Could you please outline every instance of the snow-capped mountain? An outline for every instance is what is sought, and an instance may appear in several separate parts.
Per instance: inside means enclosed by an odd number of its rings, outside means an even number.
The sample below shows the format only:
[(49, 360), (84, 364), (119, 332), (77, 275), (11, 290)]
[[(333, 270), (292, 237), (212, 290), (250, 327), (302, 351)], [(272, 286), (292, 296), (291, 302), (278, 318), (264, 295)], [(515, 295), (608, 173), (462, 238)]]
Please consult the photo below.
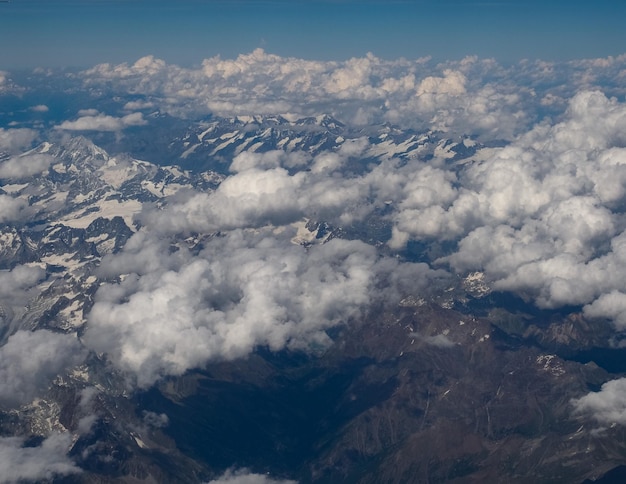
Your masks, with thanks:
[(328, 115), (301, 118), (285, 115), (270, 115), (241, 116), (230, 118), (212, 118), (166, 132), (161, 137), (162, 125), (167, 124), (170, 118), (166, 115), (155, 113), (147, 117), (147, 126), (134, 128), (133, 135), (119, 139), (103, 136), (99, 143), (113, 151), (125, 151), (136, 157), (167, 165), (172, 164), (197, 170), (212, 170), (224, 174), (234, 156), (244, 152), (265, 152), (275, 150), (304, 153), (312, 156), (339, 149), (344, 143), (365, 138), (370, 146), (362, 158), (363, 162), (377, 162), (392, 157), (401, 159), (426, 158), (435, 155), (454, 161), (470, 156), (483, 146), (469, 136), (451, 140), (440, 132), (427, 131), (421, 132), (388, 124), (361, 127), (348, 125)]
[(143, 203), (156, 203), (181, 189), (210, 190), (218, 185), (223, 177), (211, 172), (192, 174), (174, 167), (161, 167), (125, 156), (111, 156), (85, 138), (79, 136), (61, 144), (44, 143), (29, 153), (45, 154), (51, 157), (50, 165), (46, 171), (24, 182), (2, 184), (2, 192), (24, 203), (25, 222), (1, 228), (0, 267), (7, 269), (23, 264), (40, 267), (46, 271), (47, 277), (41, 285), (41, 292), (22, 319), (21, 325), (31, 329), (40, 325), (68, 330), (78, 328), (84, 323), (83, 308), (94, 291), (96, 278), (91, 274), (103, 255), (120, 250), (137, 227), (133, 217), (140, 212)]
[[(298, 151), (315, 155), (327, 150), (336, 150), (347, 140), (353, 140), (365, 137), (372, 145), (365, 154), (367, 158), (379, 160), (392, 157), (401, 158), (429, 157), (436, 150), (445, 151), (450, 158), (457, 156), (455, 149), (460, 143), (439, 138), (435, 133), (420, 133), (409, 130), (404, 131), (385, 124), (379, 127), (365, 127), (361, 129), (348, 126), (328, 115), (290, 121), (281, 116), (271, 117), (256, 116), (240, 117), (212, 122), (186, 135), (172, 147), (180, 149), (177, 144), (182, 143), (184, 150), (180, 156), (183, 160), (199, 152), (210, 158), (229, 159), (244, 151), (261, 152), (278, 149), (290, 152)], [(466, 145), (463, 145), (463, 156), (469, 155)], [(468, 146), (473, 147), (477, 144), (468, 139)]]

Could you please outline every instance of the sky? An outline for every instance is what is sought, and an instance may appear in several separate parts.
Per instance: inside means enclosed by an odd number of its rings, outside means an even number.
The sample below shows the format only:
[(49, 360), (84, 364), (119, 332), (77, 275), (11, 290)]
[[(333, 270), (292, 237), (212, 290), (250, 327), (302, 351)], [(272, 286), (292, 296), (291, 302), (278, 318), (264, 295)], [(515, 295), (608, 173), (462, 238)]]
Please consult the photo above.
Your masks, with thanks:
[(594, 2), (554, 0), (438, 0), (357, 1), (349, 0), (304, 1), (274, 0), (150, 0), (11, 0), (0, 5), (0, 69), (44, 67), (84, 67), (105, 62), (117, 63), (133, 61), (145, 55), (153, 55), (170, 63), (186, 66), (197, 65), (205, 58), (217, 55), (228, 58), (260, 48), (277, 55), (320, 60), (339, 60), (362, 56), (368, 52), (387, 59), (402, 57), (410, 59), (431, 56), (436, 60), (459, 59), (467, 55), (477, 55), (482, 58), (492, 57), (501, 62), (515, 62), (523, 58), (550, 60), (601, 57), (622, 54), (626, 47), (626, 31), (622, 24), (626, 11), (626, 3), (604, 0)]

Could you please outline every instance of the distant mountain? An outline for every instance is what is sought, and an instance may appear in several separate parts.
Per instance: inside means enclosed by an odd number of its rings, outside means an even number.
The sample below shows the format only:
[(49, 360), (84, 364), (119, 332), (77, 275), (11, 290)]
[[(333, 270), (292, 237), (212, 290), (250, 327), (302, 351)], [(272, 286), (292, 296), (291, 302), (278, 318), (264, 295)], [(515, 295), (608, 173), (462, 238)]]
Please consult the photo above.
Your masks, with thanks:
[(156, 112), (146, 117), (147, 125), (131, 127), (123, 137), (108, 133), (96, 134), (94, 139), (109, 152), (123, 152), (139, 159), (149, 160), (160, 165), (176, 165), (197, 171), (212, 170), (224, 174), (233, 157), (245, 151), (260, 153), (275, 150), (287, 152), (301, 152), (313, 155), (329, 150), (336, 150), (346, 141), (366, 138), (371, 145), (363, 161), (378, 161), (391, 157), (403, 159), (420, 157), (426, 160), (436, 152), (453, 161), (468, 157), (483, 145), (468, 137), (451, 140), (445, 137), (444, 133), (408, 130), (388, 124), (358, 127), (348, 125), (328, 115), (295, 119), (289, 116), (271, 115), (240, 116), (232, 118), (220, 118), (216, 117), (185, 124), (181, 120)]

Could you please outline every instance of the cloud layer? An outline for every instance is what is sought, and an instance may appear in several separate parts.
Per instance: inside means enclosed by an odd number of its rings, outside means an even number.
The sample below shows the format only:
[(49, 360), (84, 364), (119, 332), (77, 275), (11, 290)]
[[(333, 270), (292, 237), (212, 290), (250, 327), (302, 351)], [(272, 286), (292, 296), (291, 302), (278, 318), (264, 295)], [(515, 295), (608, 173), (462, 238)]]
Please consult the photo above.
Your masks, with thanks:
[[(346, 161), (368, 152), (367, 139), (354, 148), (322, 153), (314, 158), (282, 152), (244, 153), (232, 160), (231, 175), (213, 193), (191, 193), (174, 201), (162, 211), (145, 211), (142, 220), (164, 232), (206, 231), (211, 232), (269, 225), (281, 226), (306, 217), (315, 217), (341, 225), (366, 218), (375, 210), (387, 207), (392, 228), (390, 247), (401, 250), (408, 241), (455, 241), (459, 248), (436, 262), (462, 275), (476, 270), (483, 271), (495, 289), (515, 292), (547, 308), (585, 304), (587, 316), (611, 318), (621, 326), (623, 279), (623, 219), (626, 178), (626, 106), (598, 91), (582, 91), (571, 99), (560, 123), (541, 122), (503, 148), (484, 148), (461, 164), (447, 162), (446, 156), (435, 156), (431, 161), (389, 159), (359, 175), (343, 173)], [(445, 89), (453, 89), (443, 81), (429, 80), (428, 87), (434, 91), (442, 81)], [(298, 166), (308, 167), (307, 171), (289, 171)]]
[[(145, 389), (167, 375), (178, 375), (211, 361), (244, 357), (258, 347), (318, 350), (330, 343), (325, 330), (356, 318), (378, 303), (393, 304), (406, 295), (419, 295), (460, 276), (479, 270), (493, 289), (513, 292), (543, 308), (581, 307), (584, 317), (608, 319), (618, 332), (626, 329), (626, 91), (626, 56), (558, 63), (524, 61), (510, 67), (474, 57), (436, 64), (427, 59), (389, 61), (369, 55), (340, 62), (323, 62), (281, 57), (258, 50), (233, 59), (207, 58), (199, 68), (186, 69), (149, 56), (132, 64), (100, 65), (76, 75), (95, 100), (98, 96), (119, 103), (119, 112), (106, 114), (90, 105), (56, 127), (56, 131), (115, 132), (148, 124), (154, 110), (180, 117), (282, 114), (291, 119), (328, 113), (360, 130), (358, 138), (337, 141), (338, 148), (324, 151), (245, 151), (230, 159), (230, 174), (214, 191), (183, 190), (156, 205), (145, 204), (138, 218), (142, 227), (119, 253), (105, 255), (97, 276), (107, 281), (98, 288), (81, 343), (102, 355), (133, 384)], [(41, 331), (15, 333), (0, 350), (0, 403), (11, 408), (28, 402), (45, 390), (55, 376), (81, 361), (86, 351), (74, 336)], [(306, 248), (292, 243), (298, 224), (309, 218), (345, 228), (377, 217), (391, 232), (386, 249), (398, 257), (382, 257), (378, 248), (360, 241), (336, 239)], [(471, 155), (456, 156), (440, 144), (431, 155), (414, 157), (372, 156), (382, 146), (367, 128), (382, 122), (423, 131), (415, 135), (461, 142)], [(19, 181), (46, 171), (53, 159), (49, 155), (26, 153), (40, 134), (30, 129), (0, 129), (0, 178)], [(578, 411), (594, 413), (600, 422), (623, 421), (621, 379), (575, 402)], [(19, 267), (0, 276), (0, 297), (22, 302), (29, 289), (43, 276), (39, 269)], [(415, 241), (426, 245), (444, 241), (449, 248), (427, 264), (412, 264), (402, 259), (406, 245)], [(22, 220), (30, 204), (7, 191), (0, 194), (0, 223)], [(248, 474), (231, 472), (221, 478), (230, 482), (246, 482)], [(444, 347), (450, 342), (432, 340), (427, 343)]]
[(284, 349), (322, 350), (330, 343), (325, 330), (332, 326), (347, 322), (377, 301), (398, 299), (400, 292), (425, 290), (432, 282), (446, 277), (444, 273), (430, 270), (425, 264), (408, 264), (400, 268), (395, 260), (379, 259), (374, 248), (359, 241), (332, 240), (325, 244), (306, 249), (291, 242), (294, 232), (287, 229), (278, 234), (265, 229), (260, 231), (238, 230), (208, 240), (199, 254), (194, 256), (183, 248), (173, 252), (163, 241), (150, 233), (140, 232), (129, 241), (121, 253), (104, 257), (102, 274), (110, 277), (123, 273), (123, 281), (100, 287), (88, 319), (88, 328), (82, 340), (90, 349), (107, 354), (112, 364), (129, 375), (141, 387), (147, 387), (165, 375), (178, 375), (217, 359), (232, 359), (248, 355), (258, 346), (266, 346), (273, 351)]
[[(429, 160), (389, 158), (356, 174), (343, 168), (366, 154), (372, 145), (366, 138), (349, 141), (337, 150), (314, 155), (276, 151), (261, 153), (245, 152), (233, 158), (230, 176), (213, 192), (180, 192), (163, 207), (146, 207), (140, 217), (146, 231), (135, 236), (122, 252), (103, 261), (103, 274), (109, 277), (128, 274), (124, 281), (100, 288), (85, 337), (88, 347), (108, 354), (117, 367), (136, 376), (140, 386), (148, 386), (164, 375), (176, 375), (215, 358), (233, 358), (247, 354), (260, 344), (276, 349), (324, 342), (324, 329), (346, 319), (371, 303), (371, 288), (386, 277), (373, 247), (360, 243), (335, 240), (306, 252), (289, 244), (291, 224), (309, 216), (344, 226), (384, 209), (393, 233), (388, 246), (401, 250), (408, 241), (453, 241), (456, 249), (431, 263), (462, 275), (481, 270), (494, 289), (515, 292), (542, 307), (583, 306), (585, 316), (611, 319), (618, 330), (626, 326), (624, 203), (626, 105), (597, 91), (581, 91), (569, 101), (560, 122), (541, 121), (503, 148), (484, 148), (461, 163), (451, 162), (444, 152)], [(457, 95), (464, 92), (465, 78), (446, 71), (443, 78), (427, 77), (419, 88), (421, 95)], [(180, 233), (222, 233), (210, 239), (196, 257), (182, 249), (175, 251), (156, 239), (172, 240)], [(349, 78), (336, 75), (333, 83), (349, 86)], [(431, 268), (419, 277), (434, 277)]]
[(547, 114), (560, 113), (566, 103), (576, 92), (600, 87), (612, 95), (624, 95), (623, 81), (626, 56), (558, 63), (523, 61), (516, 65), (504, 67), (493, 60), (468, 57), (458, 61), (435, 64), (427, 58), (412, 60), (384, 60), (371, 55), (339, 62), (324, 62), (282, 57), (258, 49), (233, 59), (209, 58), (197, 69), (181, 68), (150, 56), (142, 58), (133, 64), (102, 64), (81, 73), (80, 77), (87, 87), (101, 94), (109, 90), (133, 94), (146, 98), (133, 104), (185, 116), (211, 113), (222, 116), (269, 114), (289, 114), (303, 116), (328, 113), (346, 122), (363, 125), (386, 122), (419, 129), (433, 129), (496, 138), (511, 139)]
[(626, 152), (623, 131), (626, 126), (626, 106), (595, 91), (583, 91), (571, 99), (563, 121), (553, 125), (541, 123), (507, 147), (497, 150), (485, 160), (477, 160), (459, 173), (455, 197), (446, 204), (434, 204), (408, 217), (402, 213), (398, 215), (394, 240), (410, 238), (427, 239), (428, 237), (459, 240), (458, 251), (442, 260), (460, 273), (483, 269), (497, 289), (517, 292), (536, 301), (542, 307), (589, 304), (603, 295), (614, 294), (610, 300), (605, 297), (586, 310), (588, 315), (601, 316), (604, 308), (612, 307), (605, 314), (614, 313), (618, 290), (623, 287), (624, 195)]

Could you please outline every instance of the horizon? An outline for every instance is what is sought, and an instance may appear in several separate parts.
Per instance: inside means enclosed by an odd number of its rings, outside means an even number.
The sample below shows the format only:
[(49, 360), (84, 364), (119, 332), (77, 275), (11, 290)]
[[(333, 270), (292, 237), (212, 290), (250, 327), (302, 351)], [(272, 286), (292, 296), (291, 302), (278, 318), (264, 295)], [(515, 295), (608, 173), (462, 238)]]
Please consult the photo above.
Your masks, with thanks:
[(288, 2), (281, 0), (244, 0), (231, 2), (187, 0), (179, 2), (132, 0), (109, 0), (93, 1), (67, 0), (48, 2), (37, 0), (15, 0), (0, 7), (0, 42), (11, 47), (0, 52), (0, 70), (43, 68), (85, 68), (96, 64), (132, 62), (149, 54), (180, 66), (192, 66), (217, 55), (227, 59), (258, 48), (279, 56), (328, 61), (364, 56), (369, 52), (382, 59), (430, 57), (436, 61), (457, 60), (470, 56), (493, 58), (502, 63), (515, 63), (523, 59), (553, 61), (616, 56), (626, 52), (626, 33), (620, 23), (626, 13), (626, 4), (605, 1), (597, 3), (555, 1), (549, 2), (528, 1), (470, 2), (446, 1), (442, 2), (424, 1), (371, 2), (337, 1)]

